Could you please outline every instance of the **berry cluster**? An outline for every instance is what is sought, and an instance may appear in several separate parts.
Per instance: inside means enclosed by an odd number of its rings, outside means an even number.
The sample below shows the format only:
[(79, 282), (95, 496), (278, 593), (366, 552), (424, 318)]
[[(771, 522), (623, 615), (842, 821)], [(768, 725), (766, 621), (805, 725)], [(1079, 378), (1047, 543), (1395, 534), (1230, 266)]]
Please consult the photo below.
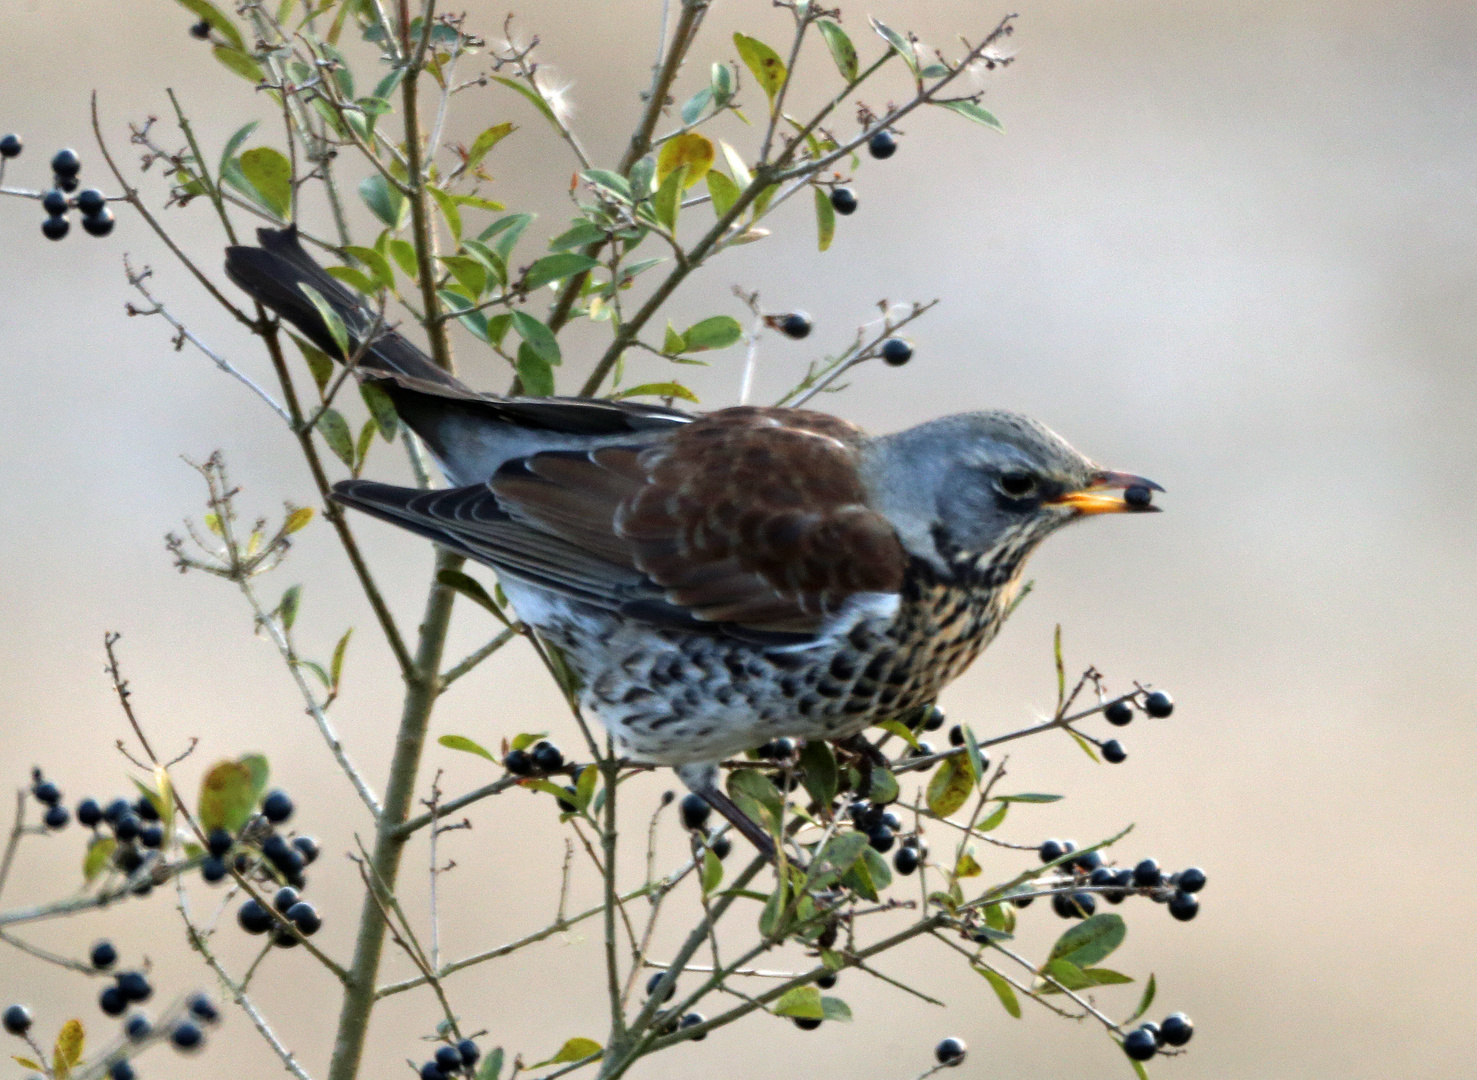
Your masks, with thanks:
[(683, 824), (689, 831), (701, 834), (719, 860), (726, 858), (732, 848), (732, 843), (726, 834), (714, 836), (707, 830), (707, 822), (711, 814), (711, 806), (696, 793), (690, 793), (681, 800), (679, 808)]
[[(70, 227), (67, 212), (72, 206), (81, 211), (83, 228), (91, 235), (101, 237), (110, 235), (116, 220), (106, 204), (106, 197), (97, 189), (85, 189), (69, 200), (68, 195), (78, 188), (81, 162), (75, 151), (65, 147), (52, 157), (53, 188), (39, 196), (47, 216), (42, 225), (43, 235), (52, 240), (60, 240), (68, 234)], [(22, 139), (14, 133), (0, 138), (0, 162), (18, 157), (24, 148)]]
[[(561, 773), (577, 778), (581, 767), (572, 761), (566, 761), (560, 749), (547, 739), (537, 742), (527, 749), (512, 749), (505, 755), (503, 763), (508, 772), (518, 777), (538, 777)], [(573, 801), (560, 798), (556, 800), (561, 813), (574, 813), (578, 808)], [(574, 797), (577, 793), (574, 784), (566, 784), (564, 790)]]
[(472, 1039), (464, 1039), (453, 1045), (445, 1045), (438, 1048), (433, 1059), (424, 1063), (419, 1070), (420, 1080), (445, 1080), (457, 1076), (472, 1076), (474, 1068), (480, 1057), (480, 1049)]
[(212, 829), (207, 838), (208, 852), (201, 864), (202, 876), (209, 882), (220, 881), (228, 872), (228, 865), (241, 874), (254, 874), (259, 884), (277, 887), (270, 904), (271, 910), (253, 897), (246, 900), (237, 911), (238, 924), (248, 933), (256, 935), (272, 932), (272, 944), (286, 949), (299, 944), (299, 936), (310, 937), (322, 927), (322, 919), (314, 906), (300, 897), (308, 882), (302, 871), (318, 857), (320, 847), (315, 839), (301, 835), (289, 839), (275, 828), (286, 823), (295, 810), (289, 794), (276, 788), (263, 798), (259, 815), (248, 822), (236, 838), (223, 828)]
[(1136, 1061), (1146, 1061), (1154, 1057), (1163, 1046), (1182, 1047), (1193, 1037), (1193, 1023), (1187, 1015), (1180, 1011), (1167, 1016), (1161, 1023), (1146, 1022), (1126, 1034), (1122, 1044), (1126, 1054)]
[[(104, 806), (91, 796), (79, 800), (75, 807), (75, 817), (80, 824), (95, 831), (95, 844), (105, 830), (110, 833), (114, 844), (111, 856), (111, 865), (134, 880), (132, 891), (139, 896), (147, 895), (161, 877), (154, 873), (139, 873), (146, 868), (163, 869), (161, 852), (167, 840), (158, 805), (146, 794), (132, 801), (124, 797), (114, 798)], [(50, 830), (59, 830), (69, 823), (71, 815), (61, 803), (62, 794), (54, 782), (46, 778), (39, 768), (33, 770), (32, 795), (47, 808), (42, 820)]]
[[(1119, 904), (1131, 894), (1148, 896), (1156, 902), (1167, 904), (1171, 915), (1182, 922), (1192, 920), (1200, 909), (1197, 894), (1207, 882), (1205, 872), (1196, 866), (1166, 876), (1156, 859), (1145, 858), (1130, 869), (1106, 866), (1099, 850), (1083, 853), (1057, 867), (1065, 876), (1053, 886), (1062, 888), (1052, 896), (1053, 910), (1063, 918), (1087, 918), (1095, 912), (1098, 895), (1111, 904)], [(1039, 846), (1038, 853), (1043, 863), (1052, 863), (1076, 851), (1073, 841), (1051, 839)], [(1034, 897), (1024, 896), (1012, 901), (1019, 907), (1027, 906)]]

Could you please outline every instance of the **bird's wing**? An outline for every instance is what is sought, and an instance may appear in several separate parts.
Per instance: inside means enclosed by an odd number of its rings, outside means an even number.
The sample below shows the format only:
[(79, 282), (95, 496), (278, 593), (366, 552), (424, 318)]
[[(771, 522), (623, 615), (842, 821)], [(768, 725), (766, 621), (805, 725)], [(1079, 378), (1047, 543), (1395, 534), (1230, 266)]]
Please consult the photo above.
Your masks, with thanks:
[(506, 462), (485, 485), (427, 494), (354, 481), (336, 488), (342, 500), (418, 531), (531, 583), (653, 623), (701, 625), (736, 633), (814, 634), (855, 595), (897, 592), (901, 587), (906, 558), (892, 526), (868, 505), (856, 468), (858, 429), (826, 415), (797, 410), (741, 408), (718, 411), (688, 424), (624, 442), (607, 442), (587, 450), (563, 449), (538, 452)]

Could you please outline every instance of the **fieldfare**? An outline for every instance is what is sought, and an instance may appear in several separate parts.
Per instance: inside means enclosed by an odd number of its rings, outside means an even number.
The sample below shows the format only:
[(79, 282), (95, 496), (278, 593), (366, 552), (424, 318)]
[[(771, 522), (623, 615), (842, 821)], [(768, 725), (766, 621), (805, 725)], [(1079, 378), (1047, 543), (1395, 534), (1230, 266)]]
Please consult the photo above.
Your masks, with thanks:
[(261, 229), (258, 247), (229, 247), (226, 268), (233, 281), (331, 355), (339, 351), (320, 312), (301, 286), (310, 286), (339, 314), (360, 357), (356, 374), (380, 385), (436, 457), (451, 486), (431, 491), (353, 479), (334, 486), (336, 500), (425, 536), (494, 570), (519, 617), (559, 648), (581, 681), (583, 704), (599, 716), (623, 753), (635, 762), (667, 765), (763, 850), (773, 851), (769, 838), (731, 803), (716, 784), (717, 762), (781, 736), (837, 740), (932, 703), (993, 638), (1019, 589), (1025, 559), (1040, 541), (1064, 524), (1094, 514), (1151, 510), (1151, 480), (1102, 469), (1034, 419), (999, 411), (958, 414), (875, 438), (836, 416), (801, 409), (736, 406), (697, 416), (673, 409), (602, 400), (504, 398), (471, 391), (399, 334), (382, 330), (364, 304), (307, 256), (293, 230)]

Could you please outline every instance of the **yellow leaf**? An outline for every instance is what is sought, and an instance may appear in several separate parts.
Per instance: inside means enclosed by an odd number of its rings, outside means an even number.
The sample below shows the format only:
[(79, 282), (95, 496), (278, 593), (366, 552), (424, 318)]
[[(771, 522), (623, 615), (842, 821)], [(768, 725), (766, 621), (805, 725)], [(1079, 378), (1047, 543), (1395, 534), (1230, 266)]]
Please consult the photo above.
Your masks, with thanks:
[(766, 93), (772, 111), (778, 90), (785, 84), (786, 68), (778, 54), (763, 42), (739, 33), (734, 33), (734, 41), (740, 56)]
[(687, 166), (687, 174), (683, 183), (685, 188), (691, 188), (705, 176), (714, 163), (716, 152), (713, 143), (699, 132), (687, 132), (668, 141), (662, 148), (658, 156), (656, 174), (658, 186), (673, 172), (683, 166)]
[(314, 514), (313, 508), (309, 507), (296, 508), (287, 516), (283, 528), (284, 534), (290, 534), (300, 530), (310, 522)]
[(57, 1080), (66, 1080), (70, 1075), (71, 1070), (82, 1058), (85, 1040), (82, 1024), (79, 1019), (71, 1019), (64, 1024), (58, 1033), (54, 1049), (53, 1070)]

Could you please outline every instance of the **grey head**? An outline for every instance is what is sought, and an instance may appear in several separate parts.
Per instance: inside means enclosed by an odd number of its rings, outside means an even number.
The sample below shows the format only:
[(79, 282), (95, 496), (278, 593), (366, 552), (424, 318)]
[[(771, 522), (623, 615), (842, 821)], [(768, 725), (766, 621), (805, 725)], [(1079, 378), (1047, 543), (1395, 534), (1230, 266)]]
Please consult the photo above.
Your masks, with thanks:
[(1103, 469), (1041, 423), (1013, 412), (991, 411), (949, 415), (897, 433), (871, 438), (862, 449), (860, 470), (874, 507), (894, 525), (906, 551), (945, 573), (1003, 558), (1013, 569), (1045, 536), (1075, 519), (1100, 513), (1153, 511), (1148, 492), (1163, 489), (1143, 477)]

